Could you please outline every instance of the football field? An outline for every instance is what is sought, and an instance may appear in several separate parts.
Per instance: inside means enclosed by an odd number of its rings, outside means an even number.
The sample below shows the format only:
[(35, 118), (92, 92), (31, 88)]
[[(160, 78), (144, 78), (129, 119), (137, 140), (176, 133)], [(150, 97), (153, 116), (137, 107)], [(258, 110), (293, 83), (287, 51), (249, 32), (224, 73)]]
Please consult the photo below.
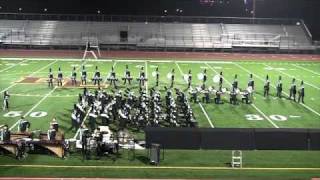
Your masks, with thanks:
[[(235, 75), (237, 75), (240, 89), (246, 89), (249, 78), (249, 74), (253, 74), (253, 78), (255, 82), (255, 90), (253, 94), (253, 101), (250, 105), (241, 102), (237, 105), (230, 105), (228, 93), (222, 96), (224, 104), (213, 104), (214, 95), (211, 95), (211, 103), (201, 102), (202, 95), (198, 94), (199, 102), (191, 104), (195, 117), (200, 127), (223, 128), (320, 128), (320, 63), (315, 61), (297, 61), (291, 62), (285, 61), (202, 61), (197, 59), (185, 61), (180, 60), (142, 59), (124, 59), (110, 60), (106, 59), (94, 60), (67, 59), (3, 58), (0, 61), (0, 91), (3, 99), (3, 92), (7, 90), (10, 95), (10, 110), (0, 112), (0, 124), (8, 124), (12, 131), (16, 131), (18, 121), (22, 115), (31, 122), (31, 130), (48, 130), (51, 119), (55, 116), (67, 138), (73, 137), (76, 132), (69, 130), (71, 123), (71, 111), (78, 98), (78, 94), (82, 92), (82, 88), (68, 85), (73, 67), (76, 67), (79, 82), (82, 64), (86, 67), (90, 79), (93, 75), (97, 65), (105, 82), (102, 87), (109, 93), (115, 89), (105, 81), (113, 66), (119, 79), (124, 76), (125, 68), (127, 64), (134, 79), (132, 85), (124, 86), (122, 80), (118, 81), (121, 90), (128, 88), (138, 92), (139, 85), (135, 78), (139, 76), (140, 68), (144, 66), (148, 80), (146, 90), (155, 86), (154, 70), (158, 67), (160, 75), (160, 86), (156, 88), (165, 96), (164, 86), (170, 87), (171, 80), (167, 75), (175, 68), (175, 80), (174, 87), (183, 90), (190, 96), (187, 89), (187, 83), (183, 77), (190, 69), (193, 75), (192, 82), (193, 87), (201, 86), (202, 81), (198, 77), (206, 68), (208, 80), (206, 86), (218, 87), (218, 83), (213, 81), (214, 76), (222, 72), (224, 78), (223, 87), (230, 89)], [(298, 88), (302, 79), (304, 81), (305, 93), (305, 103), (298, 103), (288, 99), (290, 85), (294, 77)], [(48, 76), (49, 68), (52, 68), (55, 77), (60, 66), (64, 75), (64, 87), (49, 88), (46, 81)], [(276, 98), (276, 84), (279, 76), (282, 76), (283, 88), (283, 98)], [(269, 98), (263, 97), (263, 88), (266, 75), (268, 75), (271, 81)]]

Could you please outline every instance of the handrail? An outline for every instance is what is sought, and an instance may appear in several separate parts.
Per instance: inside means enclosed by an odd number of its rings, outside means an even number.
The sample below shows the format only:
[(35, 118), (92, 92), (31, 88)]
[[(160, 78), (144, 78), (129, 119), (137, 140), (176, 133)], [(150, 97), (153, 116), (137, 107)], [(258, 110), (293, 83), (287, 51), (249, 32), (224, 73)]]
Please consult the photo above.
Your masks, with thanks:
[(220, 23), (223, 21), (227, 23), (243, 23), (252, 24), (254, 21), (254, 24), (294, 24), (299, 21), (299, 19), (277, 18), (263, 18), (241, 17), (219, 17), (213, 16), (209, 17), (201, 16), (161, 16), (149, 15), (145, 16), (141, 15), (114, 15), (92, 14), (52, 14), (48, 13), (44, 14), (38, 13), (0, 13), (0, 19), (21, 20), (26, 20), (30, 19), (35, 20), (56, 20), (79, 21), (89, 21), (112, 22), (173, 22), (196, 23)]
[(305, 23), (303, 19), (300, 19), (300, 21), (303, 26), (305, 31), (310, 39), (308, 40), (312, 41), (312, 35)]

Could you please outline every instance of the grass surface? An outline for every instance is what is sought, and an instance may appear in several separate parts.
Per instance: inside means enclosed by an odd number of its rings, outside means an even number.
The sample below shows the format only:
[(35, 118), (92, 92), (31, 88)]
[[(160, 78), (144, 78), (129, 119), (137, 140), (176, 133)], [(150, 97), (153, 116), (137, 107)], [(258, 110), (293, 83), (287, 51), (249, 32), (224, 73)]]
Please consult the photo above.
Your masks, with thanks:
[[(160, 73), (160, 91), (164, 92), (164, 86), (169, 86), (170, 82), (166, 75), (174, 68), (176, 77), (175, 87), (185, 90), (187, 85), (181, 76), (191, 69), (193, 74), (193, 87), (201, 84), (196, 75), (207, 69), (208, 80), (207, 86), (219, 86), (212, 81), (213, 76), (223, 70), (225, 80), (223, 86), (229, 88), (235, 74), (237, 74), (240, 88), (244, 89), (247, 85), (249, 74), (253, 72), (256, 86), (253, 105), (241, 104), (235, 106), (228, 103), (228, 96), (223, 97), (225, 103), (221, 105), (198, 103), (191, 104), (200, 127), (211, 127), (209, 121), (217, 128), (221, 127), (252, 128), (320, 128), (320, 63), (314, 62), (297, 62), (275, 61), (266, 62), (256, 61), (219, 62), (211, 61), (207, 62), (197, 61), (178, 61), (174, 62), (168, 61), (138, 61), (128, 60), (127, 62), (121, 61), (86, 61), (86, 68), (89, 73), (88, 77), (92, 77), (96, 66), (98, 66), (103, 77), (105, 78), (113, 65), (119, 78), (124, 74), (125, 65), (128, 64), (133, 77), (137, 77), (141, 66), (145, 66), (147, 71), (149, 89), (155, 85), (155, 79), (151, 74), (158, 65)], [(73, 137), (75, 132), (69, 130), (71, 123), (70, 117), (73, 104), (77, 101), (77, 95), (82, 92), (81, 89), (63, 88), (49, 89), (46, 84), (27, 84), (15, 83), (24, 77), (31, 76), (43, 78), (47, 77), (49, 67), (52, 67), (55, 77), (60, 66), (65, 77), (70, 77), (73, 66), (80, 67), (81, 61), (75, 60), (49, 60), (23, 59), (12, 60), (2, 59), (0, 63), (0, 93), (8, 89), (11, 95), (10, 102), (11, 117), (6, 117), (8, 112), (0, 111), (0, 124), (7, 124), (17, 130), (15, 124), (21, 116), (26, 114), (26, 118), (32, 123), (31, 130), (39, 129), (45, 131), (49, 128), (49, 123), (52, 118), (56, 117), (67, 138)], [(53, 171), (49, 168), (13, 167), (0, 167), (0, 176), (16, 176), (15, 172), (22, 172), (21, 176), (36, 176), (91, 177), (97, 176), (120, 177), (147, 177), (219, 178), (226, 177), (231, 179), (239, 177), (266, 179), (267, 176), (281, 179), (307, 179), (320, 174), (318, 170), (308, 171), (272, 170), (268, 171), (256, 170), (196, 170), (150, 169), (146, 170), (116, 169), (102, 171), (98, 169), (78, 169), (66, 168), (60, 171)], [(303, 168), (320, 167), (319, 151), (312, 152), (300, 151), (245, 151), (244, 156), (244, 167), (270, 167), (274, 168), (287, 167), (296, 167)], [(37, 164), (60, 165), (94, 165), (147, 166), (146, 151), (137, 152), (137, 158), (133, 161), (128, 160), (127, 154), (125, 150), (119, 159), (115, 162), (107, 158), (82, 162), (80, 155), (74, 155), (64, 160), (44, 155), (31, 155), (23, 162), (15, 161), (10, 157), (0, 156), (0, 164)], [(170, 151), (165, 152), (165, 158), (159, 166), (227, 167), (231, 157), (231, 151)], [(304, 80), (306, 93), (305, 105), (290, 101), (285, 98), (281, 99), (275, 98), (275, 90), (272, 86), (270, 90), (271, 96), (266, 99), (262, 96), (264, 80), (267, 73), (270, 78), (271, 84), (275, 86), (278, 76), (282, 76), (284, 87), (284, 95), (289, 93), (290, 82), (294, 76), (297, 80), (298, 88), (300, 80)], [(249, 114), (261, 117), (260, 120), (247, 120)], [(37, 115), (37, 112), (46, 112), (44, 117), (31, 117), (30, 114)], [(138, 92), (138, 84), (135, 80), (130, 88)], [(142, 132), (134, 134), (138, 138), (143, 139)], [(287, 118), (283, 121), (279, 121), (279, 116)], [(121, 83), (120, 89), (128, 88)], [(201, 106), (208, 115), (209, 119), (205, 116)], [(109, 86), (106, 91), (112, 91)], [(70, 173), (62, 173), (66, 171)]]

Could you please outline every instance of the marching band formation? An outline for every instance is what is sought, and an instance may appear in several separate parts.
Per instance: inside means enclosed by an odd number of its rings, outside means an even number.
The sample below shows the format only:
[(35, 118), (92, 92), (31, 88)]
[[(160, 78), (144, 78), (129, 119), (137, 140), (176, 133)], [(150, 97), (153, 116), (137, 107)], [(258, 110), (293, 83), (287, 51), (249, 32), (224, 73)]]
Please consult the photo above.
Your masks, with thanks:
[(194, 127), (198, 125), (193, 115), (192, 109), (190, 105), (187, 97), (184, 92), (180, 91), (179, 89), (175, 89), (176, 98), (174, 98), (173, 91), (166, 88), (165, 102), (162, 102), (161, 93), (153, 88), (150, 90), (150, 94), (148, 94), (143, 90), (137, 95), (129, 89), (127, 89), (123, 92), (120, 90), (112, 93), (108, 93), (100, 88), (92, 92), (91, 92), (84, 88), (83, 93), (79, 94), (78, 103), (74, 105), (71, 117), (72, 123), (71, 129), (75, 129), (76, 130), (81, 127), (83, 120), (88, 112), (88, 119), (89, 129), (93, 132), (96, 128), (98, 124), (107, 126), (111, 123), (117, 124), (120, 130), (128, 127), (135, 128), (138, 130), (148, 126), (166, 126), (177, 127), (181, 126), (186, 127)]

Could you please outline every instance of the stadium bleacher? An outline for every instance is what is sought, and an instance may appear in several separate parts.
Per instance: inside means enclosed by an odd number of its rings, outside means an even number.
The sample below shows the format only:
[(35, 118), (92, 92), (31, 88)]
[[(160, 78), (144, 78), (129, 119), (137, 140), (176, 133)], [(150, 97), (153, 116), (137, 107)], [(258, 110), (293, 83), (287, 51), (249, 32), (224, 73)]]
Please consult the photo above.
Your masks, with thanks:
[[(0, 41), (2, 44), (15, 45), (41, 45), (82, 46), (88, 41), (97, 41), (101, 44), (113, 44), (117, 45), (126, 44), (134, 45), (138, 47), (180, 48), (206, 49), (221, 48), (246, 47), (254, 47), (286, 49), (313, 49), (312, 42), (305, 31), (303, 26), (299, 24), (293, 25), (271, 24), (226, 24), (181, 23), (131, 22), (101, 22), (79, 21), (54, 21), (32, 20), (0, 20)], [(121, 41), (120, 36), (120, 31), (128, 31), (128, 37), (126, 41)]]

